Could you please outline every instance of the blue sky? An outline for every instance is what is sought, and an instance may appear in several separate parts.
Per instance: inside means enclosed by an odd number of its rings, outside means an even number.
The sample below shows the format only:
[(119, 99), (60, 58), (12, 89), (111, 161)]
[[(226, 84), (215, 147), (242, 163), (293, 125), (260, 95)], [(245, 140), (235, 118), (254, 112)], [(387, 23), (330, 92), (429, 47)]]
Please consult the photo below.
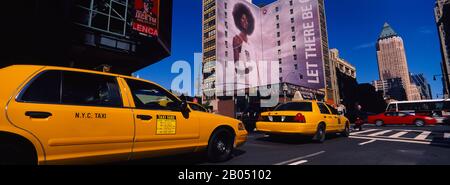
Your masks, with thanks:
[[(325, 0), (330, 48), (339, 48), (341, 56), (357, 67), (358, 81), (362, 83), (368, 83), (379, 78), (376, 54), (375, 43), (382, 29), (384, 22), (388, 22), (399, 35), (404, 39), (409, 68), (411, 73), (424, 73), (432, 87), (434, 98), (438, 94), (442, 95), (442, 84), (440, 80), (433, 82), (433, 75), (441, 74), (440, 65), (441, 56), (437, 31), (434, 21), (434, 15), (433, 11), (435, 0), (416, 0), (409, 2), (402, 0)], [(165, 59), (138, 72), (140, 77), (160, 84), (166, 88), (170, 88), (172, 79), (178, 74), (171, 74), (171, 66), (175, 61), (183, 60), (193, 64), (194, 60), (194, 53), (202, 53), (201, 33), (202, 0), (174, 0), (172, 56)], [(254, 0), (254, 3), (269, 3), (275, 0)]]

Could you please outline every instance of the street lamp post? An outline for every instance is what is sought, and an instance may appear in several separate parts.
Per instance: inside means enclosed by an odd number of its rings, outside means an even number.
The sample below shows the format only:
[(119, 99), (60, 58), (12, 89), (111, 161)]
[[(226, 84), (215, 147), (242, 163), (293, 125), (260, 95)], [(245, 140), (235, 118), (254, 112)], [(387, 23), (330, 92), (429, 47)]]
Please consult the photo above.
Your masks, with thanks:
[[(443, 93), (444, 98), (447, 98), (446, 95), (448, 96), (448, 95), (450, 92), (448, 85), (445, 85), (444, 89), (445, 91), (444, 95)], [(434, 81), (437, 81), (437, 77), (441, 76), (445, 78), (445, 75), (441, 74), (439, 75), (434, 75), (433, 78)], [(446, 77), (449, 78), (450, 78), (450, 74)], [(446, 78), (445, 81), (447, 81)], [(444, 83), (447, 84), (447, 82)]]

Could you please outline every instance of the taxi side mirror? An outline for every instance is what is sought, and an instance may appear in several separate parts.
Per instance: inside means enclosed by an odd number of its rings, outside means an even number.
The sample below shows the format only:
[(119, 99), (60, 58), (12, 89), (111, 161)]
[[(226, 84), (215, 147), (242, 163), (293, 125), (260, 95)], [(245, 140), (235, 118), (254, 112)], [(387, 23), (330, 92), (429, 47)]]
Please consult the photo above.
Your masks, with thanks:
[(180, 110), (183, 112), (189, 112), (188, 104), (187, 102), (187, 98), (183, 95), (181, 95), (180, 98), (181, 99)]

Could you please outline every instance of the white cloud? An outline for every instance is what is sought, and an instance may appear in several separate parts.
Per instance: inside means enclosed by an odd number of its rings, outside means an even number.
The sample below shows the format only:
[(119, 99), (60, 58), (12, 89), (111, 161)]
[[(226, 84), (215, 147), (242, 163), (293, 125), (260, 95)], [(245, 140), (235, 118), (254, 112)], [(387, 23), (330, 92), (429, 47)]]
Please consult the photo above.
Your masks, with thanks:
[(357, 50), (370, 48), (373, 47), (375, 47), (376, 42), (368, 42), (370, 43), (365, 43), (357, 46), (353, 48)]
[(425, 34), (432, 34), (433, 32), (433, 30), (429, 28), (425, 27), (421, 27), (419, 30), (420, 33)]

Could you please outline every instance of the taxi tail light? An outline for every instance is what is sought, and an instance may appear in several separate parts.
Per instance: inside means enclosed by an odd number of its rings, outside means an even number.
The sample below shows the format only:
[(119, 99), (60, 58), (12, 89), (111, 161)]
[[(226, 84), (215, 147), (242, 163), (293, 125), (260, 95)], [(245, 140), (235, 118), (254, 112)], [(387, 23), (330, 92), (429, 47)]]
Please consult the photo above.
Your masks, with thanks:
[(297, 122), (302, 123), (306, 123), (306, 119), (304, 115), (300, 113), (299, 113), (295, 116), (294, 121)]

